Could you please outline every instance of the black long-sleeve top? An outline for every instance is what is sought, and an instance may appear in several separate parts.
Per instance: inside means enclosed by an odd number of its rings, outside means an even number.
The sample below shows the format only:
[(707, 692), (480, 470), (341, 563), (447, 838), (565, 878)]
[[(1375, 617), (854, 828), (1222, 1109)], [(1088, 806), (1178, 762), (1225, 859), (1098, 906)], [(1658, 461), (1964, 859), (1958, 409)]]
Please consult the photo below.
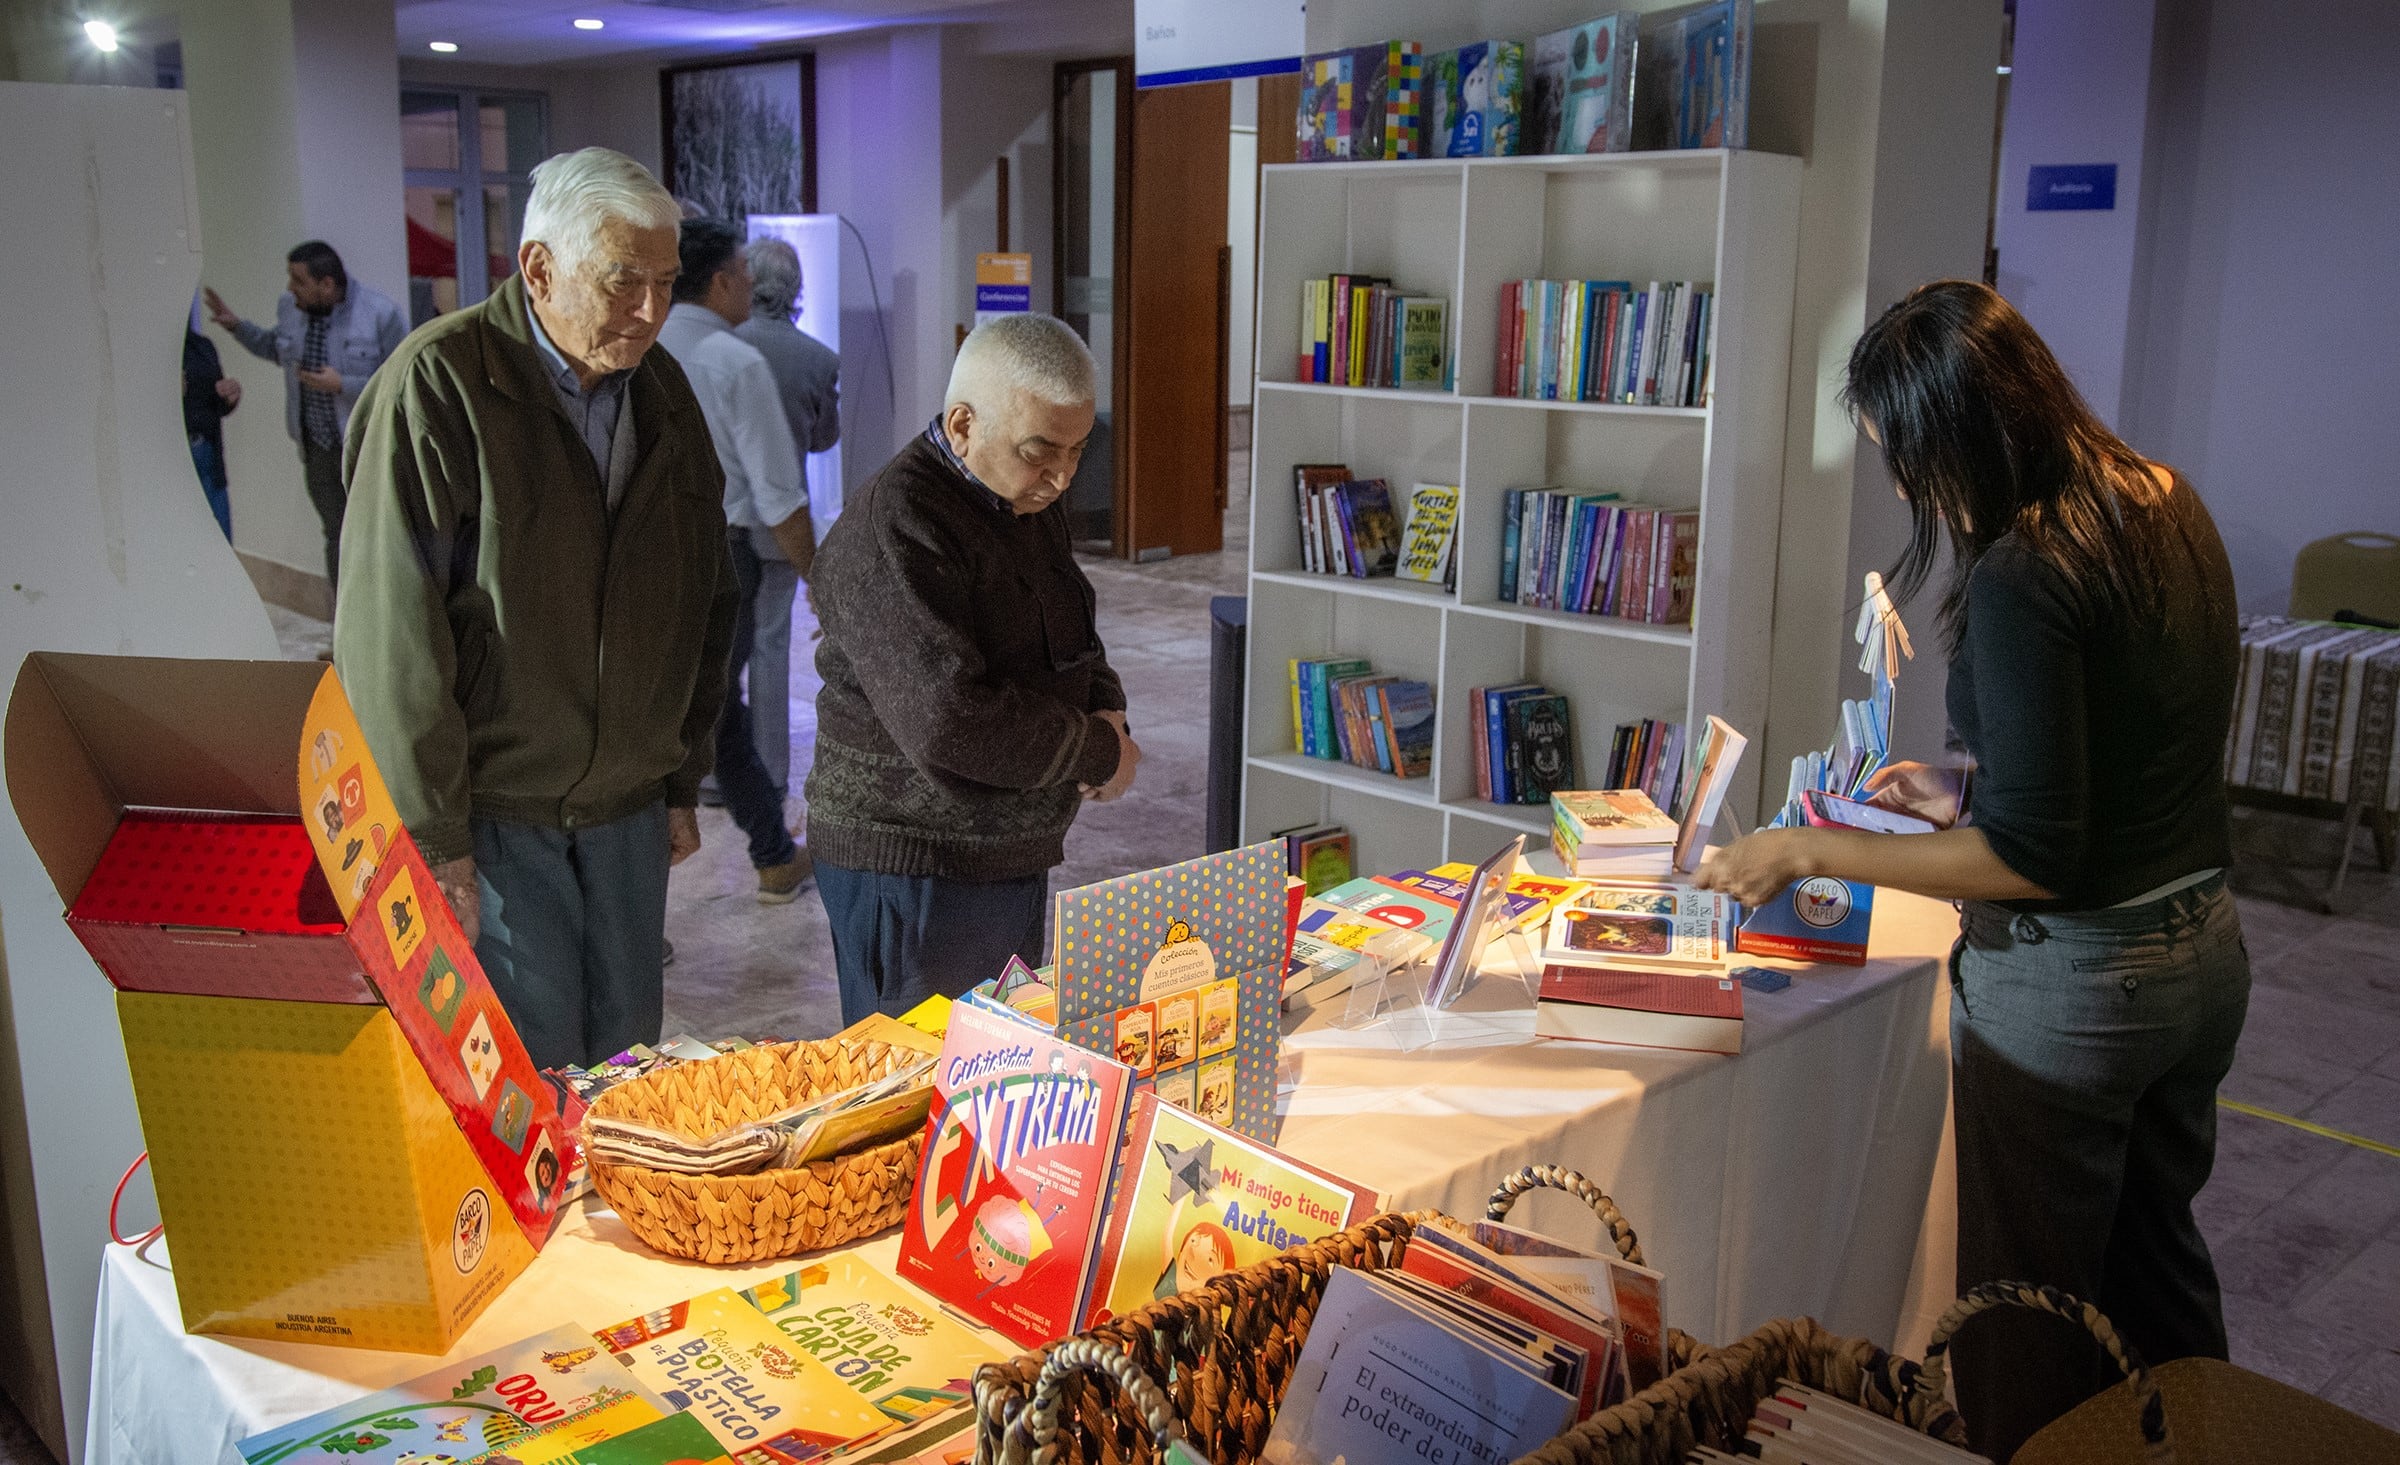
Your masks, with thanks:
[(183, 410), (188, 437), (205, 439), (222, 449), (222, 419), (236, 409), (217, 394), (216, 383), (225, 376), (219, 355), (213, 343), (187, 327), (182, 356)]
[(1947, 694), (1948, 717), (1976, 761), (1968, 812), (2005, 865), (2058, 896), (2055, 901), (2007, 903), (2022, 909), (2079, 910), (2105, 908), (2199, 871), (2231, 864), (2229, 812), (2223, 769), (2240, 661), (2234, 585), (2222, 542), (2198, 494), (2178, 474), (2167, 503), (2198, 552), (2196, 564), (2169, 551), (2164, 618), (2154, 625), (2110, 610), (2011, 531), (1979, 558), (1969, 580), (1966, 634), (1951, 656)]

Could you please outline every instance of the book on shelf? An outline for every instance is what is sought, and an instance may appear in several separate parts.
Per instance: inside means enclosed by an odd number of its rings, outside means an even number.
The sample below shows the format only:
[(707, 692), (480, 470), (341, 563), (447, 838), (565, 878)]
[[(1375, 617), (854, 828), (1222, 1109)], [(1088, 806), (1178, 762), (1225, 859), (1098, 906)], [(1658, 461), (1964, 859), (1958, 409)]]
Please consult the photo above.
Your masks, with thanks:
[(1714, 291), (1710, 285), (1685, 281), (1652, 281), (1641, 287), (1629, 281), (1523, 279), (1501, 285), (1493, 387), (1495, 395), (1540, 400), (1591, 401), (1654, 406), (1703, 406), (1712, 391)]
[(1376, 1211), (1376, 1192), (1200, 1118), (1147, 1092), (1139, 1094), (1128, 1126), (1085, 1328), (1191, 1289), (1220, 1273), (1262, 1261), (1290, 1247), (1346, 1229)]
[(1331, 556), (1330, 543), (1323, 526), (1320, 495), (1323, 490), (1351, 480), (1353, 476), (1346, 465), (1335, 463), (1303, 463), (1293, 467), (1302, 568), (1313, 573), (1339, 573), (1340, 569)]
[(1402, 545), (1395, 571), (1398, 578), (1425, 583), (1449, 584), (1453, 577), (1460, 491), (1457, 486), (1419, 483), (1410, 490), (1402, 533)]
[(1635, 146), (1646, 149), (1746, 148), (1753, 33), (1753, 0), (1709, 0), (1703, 4), (1650, 13), (1644, 17), (1636, 76)]
[(1736, 1055), (1742, 1047), (1742, 987), (1738, 979), (1683, 971), (1654, 971), (1546, 963), (1541, 974), (1534, 1031), (1540, 1036)]
[(1527, 152), (1549, 154), (1619, 153), (1632, 147), (1633, 103), (1639, 16), (1633, 11), (1622, 11), (1536, 37), (1530, 50), (1529, 108), (1526, 123)]
[(1522, 149), (1521, 121), (1525, 88), (1525, 61), (1522, 43), (1506, 40), (1486, 40), (1428, 55), (1424, 63), (1426, 93), (1423, 156), (1431, 158), (1492, 157), (1517, 156)]
[(730, 1451), (767, 1447), (802, 1460), (885, 1431), (891, 1421), (814, 1357), (791, 1343), (754, 1305), (731, 1288), (719, 1288), (594, 1331), (592, 1335), (646, 1385), (676, 1407), (701, 1413), (711, 1434)]
[(1344, 273), (1303, 281), (1295, 381), (1355, 387), (1445, 390), (1450, 386), (1447, 299), (1398, 288), (1387, 277)]
[(1579, 1398), (1552, 1381), (1556, 1369), (1529, 1331), (1483, 1308), (1471, 1312), (1449, 1307), (1385, 1274), (1335, 1267), (1325, 1282), (1319, 1305), (1268, 1436), (1261, 1458), (1294, 1465), (1415, 1458), (1414, 1448), (1395, 1441), (1438, 1441), (1444, 1460), (1500, 1461), (1521, 1457), (1564, 1431), (1575, 1418)]
[(1735, 904), (1722, 893), (1680, 884), (1597, 880), (1553, 913), (1542, 953), (1545, 964), (1643, 969), (1666, 968), (1713, 972), (1723, 969)]
[(1501, 804), (1548, 804), (1552, 790), (1575, 783), (1576, 758), (1571, 711), (1567, 699), (1534, 682), (1524, 682), (1469, 690), (1471, 728), (1480, 730), (1480, 736), (1469, 735), (1474, 753), (1478, 797)]
[(1317, 571), (1361, 579), (1394, 576), (1400, 558), (1401, 531), (1387, 482), (1379, 478), (1326, 481), (1330, 465), (1310, 465), (1305, 479), (1296, 470), (1296, 489), (1300, 498), (1299, 534), (1302, 564)]
[(1289, 663), (1296, 752), (1326, 760), (1343, 758), (1343, 743), (1337, 732), (1332, 691), (1334, 683), (1372, 674), (1371, 663), (1365, 659), (1341, 657), (1295, 659)]
[(844, 1384), (884, 1414), (896, 1426), (911, 1426), (972, 1401), (971, 1379), (981, 1363), (1001, 1361), (1001, 1353), (906, 1284), (846, 1251), (823, 1253), (794, 1270), (740, 1291), (796, 1349), (826, 1365)]
[(1672, 818), (1678, 811), (1685, 729), (1681, 723), (1658, 719), (1644, 719), (1619, 725), (1614, 732), (1603, 781), (1611, 787), (1642, 790), (1660, 810)]
[(1423, 778), (1430, 774), (1434, 716), (1433, 689), (1425, 682), (1373, 672), (1369, 663), (1355, 658), (1297, 659), (1290, 664), (1296, 750), (1307, 756), (1337, 760), (1403, 778)]
[(1297, 123), (1297, 156), (1300, 161), (1403, 159), (1416, 156), (1420, 138), (1419, 115), (1422, 109), (1423, 51), (1420, 43), (1397, 40), (1304, 57)]
[(1497, 598), (1502, 602), (1581, 615), (1606, 616), (1652, 624), (1685, 624), (1691, 620), (1700, 512), (1621, 502), (1614, 493), (1580, 493), (1555, 487), (1505, 491)]
[(1315, 896), (1354, 877), (1353, 837), (1343, 826), (1302, 826), (1276, 834), (1284, 843), (1286, 872), (1302, 879), (1305, 894)]

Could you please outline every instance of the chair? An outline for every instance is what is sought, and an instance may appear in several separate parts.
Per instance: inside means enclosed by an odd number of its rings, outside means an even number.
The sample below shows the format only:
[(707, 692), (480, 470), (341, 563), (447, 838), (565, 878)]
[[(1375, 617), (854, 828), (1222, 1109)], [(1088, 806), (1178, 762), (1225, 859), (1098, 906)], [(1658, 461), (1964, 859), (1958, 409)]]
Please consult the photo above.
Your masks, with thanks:
[(2400, 625), (2400, 536), (2372, 531), (2356, 531), (2322, 538), (2303, 547), (2295, 557), (2288, 614), (2295, 619), (2380, 623), (2386, 626)]

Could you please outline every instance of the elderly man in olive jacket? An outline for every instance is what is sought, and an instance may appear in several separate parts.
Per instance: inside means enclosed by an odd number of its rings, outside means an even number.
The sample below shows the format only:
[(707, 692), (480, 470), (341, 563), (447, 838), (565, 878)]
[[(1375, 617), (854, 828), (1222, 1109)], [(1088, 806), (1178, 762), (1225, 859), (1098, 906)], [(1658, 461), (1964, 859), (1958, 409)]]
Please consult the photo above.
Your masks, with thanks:
[(335, 662), (401, 812), (537, 1065), (588, 1064), (660, 1034), (666, 872), (699, 846), (694, 807), (725, 685), (736, 592), (726, 558), (720, 470), (703, 416), (679, 367), (655, 343), (677, 269), (678, 206), (636, 162), (601, 148), (552, 158), (535, 171), (516, 275), (480, 303), (416, 331), (366, 387), (347, 440), (348, 511), (335, 630)]

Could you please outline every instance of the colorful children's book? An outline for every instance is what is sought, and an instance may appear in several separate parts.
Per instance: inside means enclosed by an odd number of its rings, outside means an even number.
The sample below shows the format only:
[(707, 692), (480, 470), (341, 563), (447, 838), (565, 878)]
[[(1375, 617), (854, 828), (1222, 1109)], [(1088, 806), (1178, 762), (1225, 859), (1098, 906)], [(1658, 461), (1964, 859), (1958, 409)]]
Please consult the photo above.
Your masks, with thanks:
[(730, 1288), (720, 1288), (597, 1330), (592, 1335), (673, 1408), (688, 1409), (700, 1417), (718, 1442), (735, 1454), (761, 1447), (803, 1460), (841, 1445), (886, 1431), (891, 1421), (816, 1359), (790, 1342), (752, 1303)]
[(1427, 56), (1427, 157), (1491, 157), (1516, 155), (1521, 151), (1520, 124), (1524, 86), (1524, 48), (1516, 41), (1489, 40)]
[[(1063, 1039), (1047, 1029), (970, 1002), (955, 1005), (936, 1077), (937, 1093), (899, 1252), (898, 1276), (1028, 1348), (1071, 1333), (1082, 1315), (1103, 1209), (1121, 1139), (1135, 1068)], [(1165, 1003), (1184, 1043), (1195, 1042), (1199, 1031), (1196, 993)]]
[(367, 1462), (423, 1461), (444, 1458), (466, 1465), (500, 1454), (524, 1465), (548, 1465), (578, 1449), (658, 1420), (676, 1406), (650, 1388), (578, 1327), (565, 1323), (549, 1331), (241, 1441), (238, 1447), (248, 1465), (320, 1465), (333, 1459)]
[[(734, 1465), (734, 1458), (698, 1415), (687, 1409), (601, 1442), (587, 1445), (559, 1458), (554, 1465)], [(784, 1457), (761, 1450), (743, 1453), (741, 1460), (761, 1465)], [(439, 1465), (440, 1457), (435, 1456), (426, 1465)]]
[(1258, 1262), (1290, 1247), (1346, 1229), (1376, 1211), (1377, 1193), (1213, 1125), (1146, 1092), (1138, 1096), (1125, 1146), (1085, 1328), (1198, 1286), (1214, 1275)]
[(981, 1363), (999, 1361), (1001, 1354), (905, 1284), (845, 1252), (833, 1252), (742, 1292), (794, 1346), (827, 1366), (842, 1381), (898, 1424), (913, 1425), (972, 1401), (971, 1378)]
[(1415, 932), (1436, 943), (1446, 937), (1455, 919), (1455, 905), (1429, 892), (1403, 888), (1370, 877), (1353, 880), (1326, 892), (1320, 899), (1329, 904), (1344, 907), (1362, 916), (1399, 929)]
[(1310, 55), (1303, 60), (1296, 126), (1296, 157), (1303, 162), (1347, 160), (1351, 155), (1354, 108), (1353, 55), (1348, 51)]
[(1527, 151), (1545, 153), (1602, 153), (1628, 150), (1631, 144), (1638, 14), (1624, 11), (1537, 37), (1532, 49)]
[(1703, 4), (1646, 14), (1639, 50), (1636, 130), (1640, 148), (1746, 148), (1753, 17), (1753, 0), (1709, 0)]
[(1274, 1100), (1281, 1032), (1279, 1011), (1289, 909), (1281, 842), (1269, 841), (1059, 893), (1056, 899), (1055, 961), (1060, 1037), (1105, 1054), (1147, 1026), (1152, 1052), (1139, 1077), (1164, 1099), (1263, 1143), (1272, 1143), (1278, 1126)]

